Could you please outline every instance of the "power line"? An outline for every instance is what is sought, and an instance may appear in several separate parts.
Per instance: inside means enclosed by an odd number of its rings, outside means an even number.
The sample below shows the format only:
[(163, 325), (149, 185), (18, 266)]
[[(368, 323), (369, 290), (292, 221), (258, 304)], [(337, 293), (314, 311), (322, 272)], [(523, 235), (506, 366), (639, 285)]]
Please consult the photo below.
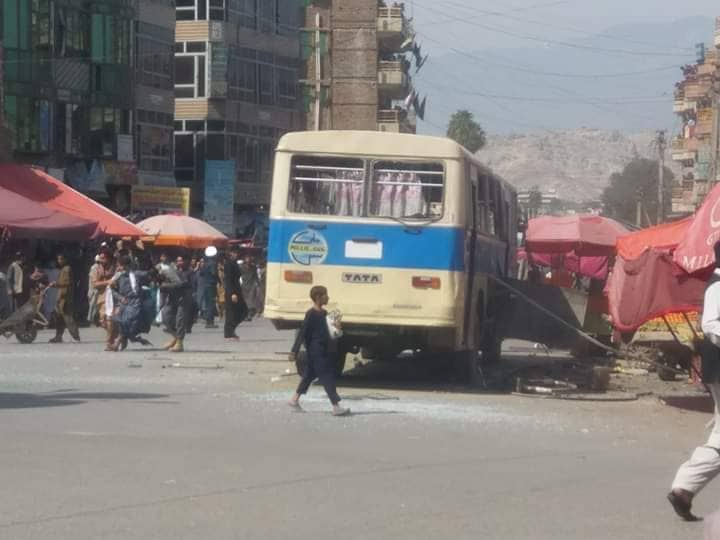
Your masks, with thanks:
[[(624, 36), (618, 36), (601, 32), (593, 32), (573, 27), (555, 25), (542, 21), (511, 15), (510, 12), (490, 11), (475, 7), (467, 6), (451, 0), (444, 0), (439, 3), (457, 7), (467, 11), (474, 12), (482, 15), (506, 18), (511, 20), (533, 24), (546, 28), (579, 33), (590, 37), (594, 37), (633, 44), (646, 45), (653, 47), (658, 47), (659, 45), (655, 43), (628, 38)], [(691, 47), (669, 47), (678, 51), (691, 52), (695, 49)]]
[[(521, 39), (547, 44), (551, 44), (595, 53), (608, 54), (621, 54), (646, 57), (678, 57), (688, 58), (690, 54), (670, 54), (658, 52), (646, 51), (638, 51), (627, 49), (619, 49), (598, 47), (540, 37), (528, 34), (523, 34), (469, 20), (459, 17), (451, 17), (452, 20), (493, 32)], [(417, 7), (427, 10), (437, 15), (446, 15), (445, 13), (428, 7), (417, 4)]]
[[(664, 66), (653, 69), (631, 72), (606, 73), (590, 74), (581, 74), (538, 70), (523, 66), (522, 64), (513, 64), (507, 61), (503, 63), (499, 62), (494, 62), (478, 55), (478, 54), (460, 50), (454, 47), (447, 47), (450, 51), (463, 56), (474, 59), (486, 64), (507, 69), (512, 71), (559, 78), (586, 79), (590, 80), (622, 78), (636, 76), (645, 75), (678, 69), (682, 67), (680, 64)], [(441, 46), (445, 46), (445, 44), (423, 32), (418, 32), (417, 34), (428, 40)]]

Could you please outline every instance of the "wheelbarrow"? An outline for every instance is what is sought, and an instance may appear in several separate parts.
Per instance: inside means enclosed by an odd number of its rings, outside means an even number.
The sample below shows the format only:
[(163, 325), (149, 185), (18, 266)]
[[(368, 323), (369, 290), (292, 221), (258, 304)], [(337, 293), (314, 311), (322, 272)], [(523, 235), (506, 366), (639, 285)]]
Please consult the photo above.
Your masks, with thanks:
[(8, 339), (14, 334), (19, 342), (23, 344), (30, 344), (34, 342), (37, 337), (38, 330), (49, 327), (49, 322), (41, 311), (42, 304), (45, 290), (38, 295), (35, 295), (27, 302), (19, 308), (8, 317), (0, 322), (0, 333)]

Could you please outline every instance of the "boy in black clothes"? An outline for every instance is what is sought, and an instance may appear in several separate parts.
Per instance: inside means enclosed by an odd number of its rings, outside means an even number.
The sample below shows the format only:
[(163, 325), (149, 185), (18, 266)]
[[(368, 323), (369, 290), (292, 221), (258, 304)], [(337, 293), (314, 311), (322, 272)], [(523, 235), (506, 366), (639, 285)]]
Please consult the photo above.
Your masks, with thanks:
[[(288, 404), (295, 409), (300, 410), (299, 400), (302, 395), (306, 394), (313, 381), (318, 378), (323, 385), (333, 407), (332, 415), (343, 416), (349, 414), (350, 410), (340, 406), (341, 399), (337, 393), (333, 365), (329, 353), (329, 346), (332, 339), (328, 325), (327, 317), (328, 313), (324, 308), (329, 302), (328, 290), (322, 286), (316, 286), (311, 289), (310, 296), (314, 304), (306, 314), (303, 325), (290, 354), (290, 361), (294, 363), (302, 343), (304, 343), (307, 351), (308, 359), (307, 368), (295, 394)], [(334, 323), (339, 333), (340, 325), (339, 320)]]

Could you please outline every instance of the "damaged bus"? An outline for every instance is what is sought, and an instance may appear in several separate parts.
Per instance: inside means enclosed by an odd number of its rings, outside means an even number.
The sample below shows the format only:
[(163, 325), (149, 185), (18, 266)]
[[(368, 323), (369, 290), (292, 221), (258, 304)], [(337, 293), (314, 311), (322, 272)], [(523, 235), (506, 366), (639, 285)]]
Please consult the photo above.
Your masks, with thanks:
[(365, 357), (390, 360), (406, 350), (430, 352), (440, 360), (452, 359), (471, 383), (481, 382), (481, 361), (499, 358), (501, 339), (496, 330), (499, 301), (492, 276), (503, 278), (514, 275), (517, 249), (517, 198), (515, 190), (459, 145), (449, 139), (396, 133), (346, 131), (290, 132), (280, 140), (276, 154), (271, 204), (265, 316), (279, 329), (299, 328), (309, 304), (308, 292), (314, 284), (329, 287), (331, 307), (342, 311), (344, 334), (337, 346), (336, 367), (341, 374), (347, 354), (362, 349)]

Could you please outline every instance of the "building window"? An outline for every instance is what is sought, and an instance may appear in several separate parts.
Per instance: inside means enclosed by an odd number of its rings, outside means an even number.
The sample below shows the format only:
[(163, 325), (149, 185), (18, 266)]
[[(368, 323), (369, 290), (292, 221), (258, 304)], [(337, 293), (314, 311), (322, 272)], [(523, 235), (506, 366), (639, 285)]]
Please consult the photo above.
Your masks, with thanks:
[(276, 71), (277, 84), (278, 90), (277, 94), (278, 100), (278, 106), (288, 108), (295, 108), (297, 101), (297, 72), (294, 70), (279, 68)]
[(259, 0), (228, 0), (228, 5), (229, 19), (233, 22), (237, 22), (241, 27), (250, 29), (257, 30), (258, 26), (258, 4)]
[(257, 63), (251, 60), (241, 59), (237, 57), (231, 57), (228, 68), (228, 87), (229, 98), (252, 103), (257, 103)]
[(187, 20), (203, 20), (226, 21), (225, 11), (226, 12), (225, 0), (176, 0), (176, 19), (180, 21)]
[[(207, 77), (207, 53), (203, 52), (197, 53), (178, 53), (175, 57), (175, 94), (177, 98), (199, 98), (206, 97)], [(191, 44), (188, 42), (188, 49)]]
[(130, 38), (132, 32), (130, 19), (124, 19), (116, 16), (99, 13), (93, 13), (91, 18), (90, 37), (90, 50), (93, 62), (97, 64), (117, 64), (130, 65)]
[(129, 111), (110, 108), (92, 107), (89, 112), (89, 133), (87, 147), (88, 154), (94, 156), (113, 157), (115, 153), (116, 138), (118, 134), (129, 134)]
[(89, 48), (90, 26), (90, 14), (70, 7), (62, 7), (58, 6), (56, 12), (56, 25), (55, 36), (56, 50), (59, 56), (64, 57), (88, 57), (87, 52)]
[(195, 181), (196, 154), (196, 135), (192, 133), (176, 133), (174, 137), (175, 147), (175, 176), (178, 181), (187, 183), (191, 183)]
[(171, 128), (142, 124), (138, 124), (138, 138), (139, 168), (143, 170), (157, 172), (170, 172), (172, 169), (172, 142), (173, 132)]
[(168, 90), (173, 90), (173, 84), (172, 61), (174, 57), (173, 48), (173, 44), (160, 41), (144, 36), (139, 36), (137, 42), (138, 44), (137, 49), (139, 72), (139, 82), (144, 85), (159, 89)]
[(259, 101), (261, 105), (275, 105), (275, 96), (274, 73), (273, 65), (264, 64), (260, 64), (258, 72), (259, 74)]
[(262, 32), (269, 33), (275, 33), (277, 29), (277, 0), (262, 0), (260, 12), (260, 28)]
[(47, 100), (36, 100), (31, 97), (8, 95), (5, 98), (5, 112), (8, 125), (15, 134), (15, 147), (18, 151), (27, 152), (45, 152), (49, 150), (50, 132), (50, 107)]

